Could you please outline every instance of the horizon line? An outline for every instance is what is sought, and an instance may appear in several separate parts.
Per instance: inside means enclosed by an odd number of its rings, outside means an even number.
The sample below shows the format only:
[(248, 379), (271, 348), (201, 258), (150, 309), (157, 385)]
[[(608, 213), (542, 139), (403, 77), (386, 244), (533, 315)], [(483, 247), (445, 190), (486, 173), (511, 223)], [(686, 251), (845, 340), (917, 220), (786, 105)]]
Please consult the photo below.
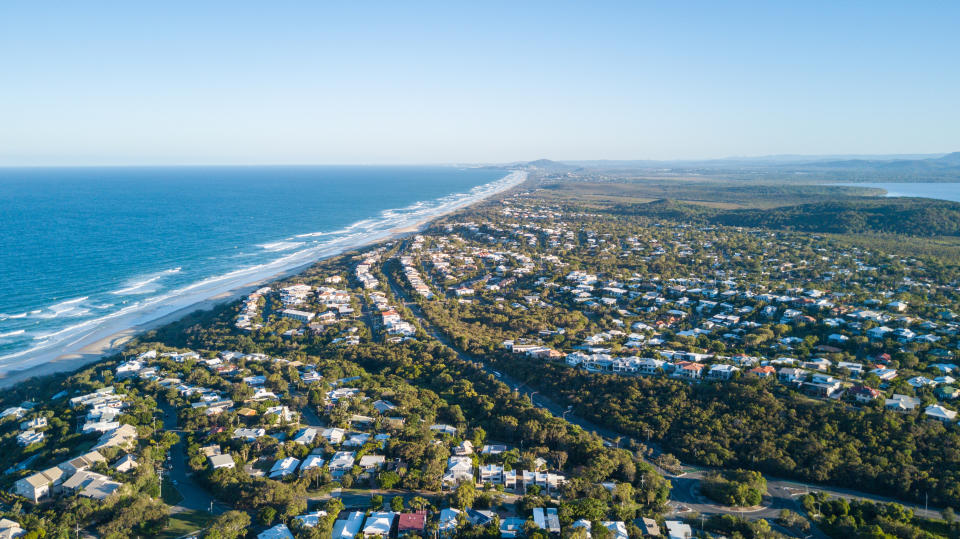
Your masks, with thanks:
[(803, 159), (808, 158), (846, 158), (851, 159), (874, 158), (902, 158), (908, 156), (934, 158), (958, 152), (904, 153), (876, 153), (791, 154), (733, 155), (722, 157), (693, 157), (666, 159), (636, 158), (569, 158), (565, 159), (541, 158), (500, 162), (427, 162), (405, 163), (279, 163), (171, 163), (167, 164), (153, 163), (75, 163), (53, 164), (0, 164), (0, 169), (55, 168), (137, 168), (238, 167), (318, 167), (322, 166), (363, 167), (443, 166), (458, 167), (518, 166), (540, 161), (547, 161), (561, 163), (593, 162), (597, 163), (614, 162), (680, 163), (687, 162), (754, 160), (781, 158)]

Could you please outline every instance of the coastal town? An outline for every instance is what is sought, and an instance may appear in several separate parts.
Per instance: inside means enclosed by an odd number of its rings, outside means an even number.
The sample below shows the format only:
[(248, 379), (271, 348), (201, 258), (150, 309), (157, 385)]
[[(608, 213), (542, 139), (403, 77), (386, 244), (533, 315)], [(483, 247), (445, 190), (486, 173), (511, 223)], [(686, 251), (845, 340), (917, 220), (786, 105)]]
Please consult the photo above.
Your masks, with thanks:
[[(656, 390), (722, 402), (729, 395), (751, 409), (745, 391), (828, 413), (845, 413), (866, 423), (908, 421), (941, 438), (958, 436), (956, 355), (960, 341), (958, 284), (932, 261), (808, 234), (711, 226), (616, 215), (606, 210), (548, 201), (526, 189), (444, 218), (418, 233), (319, 262), (299, 275), (253, 289), (238, 301), (143, 335), (120, 355), (44, 385), (30, 396), (6, 395), (0, 421), (3, 435), (0, 536), (128, 536), (300, 538), (309, 537), (667, 537), (720, 536), (773, 537), (834, 536), (841, 527), (807, 506), (843, 501), (828, 474), (820, 478), (794, 464), (795, 487), (739, 478), (753, 467), (790, 476), (777, 462), (737, 454), (736, 444), (693, 440), (665, 422), (668, 415), (623, 401)], [(939, 508), (951, 507), (953, 462), (923, 494)], [(863, 481), (851, 503), (869, 504), (880, 488)], [(913, 506), (925, 523), (940, 517), (938, 510)], [(909, 493), (896, 493), (903, 503), (918, 503)], [(720, 492), (733, 484), (748, 496)], [(850, 450), (842, 458), (864, 460)]]

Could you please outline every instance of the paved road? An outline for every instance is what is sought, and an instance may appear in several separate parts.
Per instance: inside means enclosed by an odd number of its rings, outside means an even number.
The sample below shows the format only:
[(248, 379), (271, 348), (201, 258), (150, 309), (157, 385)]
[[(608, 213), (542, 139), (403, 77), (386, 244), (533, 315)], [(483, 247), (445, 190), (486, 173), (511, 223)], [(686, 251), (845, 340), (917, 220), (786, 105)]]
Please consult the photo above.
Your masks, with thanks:
[[(801, 513), (805, 512), (798, 501), (799, 497), (806, 492), (815, 491), (825, 492), (832, 496), (883, 502), (893, 501), (913, 510), (915, 514), (930, 518), (941, 518), (938, 510), (926, 510), (921, 506), (892, 499), (851, 490), (835, 488), (770, 477), (766, 477), (768, 484), (768, 495), (761, 510), (743, 511), (713, 504), (699, 494), (699, 487), (707, 468), (684, 466), (695, 471), (677, 475), (657, 467), (659, 472), (670, 479), (674, 487), (671, 496), (671, 503), (676, 509), (681, 507), (704, 514), (715, 514), (720, 513), (772, 520), (780, 510), (785, 508)], [(462, 360), (470, 362), (489, 373), (493, 374), (514, 390), (528, 396), (534, 405), (550, 411), (553, 415), (563, 417), (570, 422), (599, 435), (608, 441), (619, 439), (623, 445), (631, 442), (642, 443), (653, 449), (655, 454), (660, 452), (656, 445), (636, 440), (607, 428), (599, 426), (578, 416), (570, 409), (555, 402), (522, 382), (496, 370), (456, 347), (445, 334), (429, 322), (419, 305), (412, 301), (404, 288), (399, 285), (390, 272), (384, 271), (393, 294), (406, 305), (417, 318), (425, 331), (443, 344), (455, 351)], [(826, 537), (813, 528), (814, 537)]]
[[(230, 509), (227, 505), (216, 500), (212, 495), (196, 482), (192, 476), (188, 474), (188, 468), (186, 460), (186, 451), (182, 433), (178, 433), (181, 437), (180, 441), (170, 449), (170, 459), (171, 468), (167, 475), (175, 484), (183, 499), (177, 507), (191, 510), (210, 511), (212, 502), (213, 514), (220, 514)], [(160, 405), (163, 415), (163, 423), (165, 430), (176, 431), (178, 427), (176, 410), (170, 404), (165, 403)]]

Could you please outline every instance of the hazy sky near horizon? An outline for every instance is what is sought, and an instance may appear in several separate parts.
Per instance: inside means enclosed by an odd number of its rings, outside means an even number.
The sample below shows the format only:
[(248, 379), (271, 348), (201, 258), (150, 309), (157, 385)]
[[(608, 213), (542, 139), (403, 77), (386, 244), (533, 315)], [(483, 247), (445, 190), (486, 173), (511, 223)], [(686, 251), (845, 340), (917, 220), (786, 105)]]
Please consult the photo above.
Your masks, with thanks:
[(405, 163), (494, 162), (535, 159), (669, 159), (781, 154), (934, 153), (960, 150), (960, 36), (956, 31), (960, 2), (291, 2), (197, 1), (52, 3), (10, 0), (0, 3), (0, 165), (129, 164)]

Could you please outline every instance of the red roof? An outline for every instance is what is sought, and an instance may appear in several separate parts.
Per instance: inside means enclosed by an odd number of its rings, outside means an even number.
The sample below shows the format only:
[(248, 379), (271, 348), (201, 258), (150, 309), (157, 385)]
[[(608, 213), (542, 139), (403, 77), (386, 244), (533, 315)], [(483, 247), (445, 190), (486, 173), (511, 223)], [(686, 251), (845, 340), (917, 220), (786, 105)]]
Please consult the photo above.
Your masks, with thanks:
[(699, 371), (706, 367), (704, 365), (699, 363), (693, 362), (681, 361), (677, 363), (678, 367), (685, 370), (694, 371)]
[(426, 519), (426, 511), (419, 511), (414, 513), (400, 513), (398, 520), (398, 531), (404, 531), (408, 530), (413, 531), (422, 531), (425, 529)]

